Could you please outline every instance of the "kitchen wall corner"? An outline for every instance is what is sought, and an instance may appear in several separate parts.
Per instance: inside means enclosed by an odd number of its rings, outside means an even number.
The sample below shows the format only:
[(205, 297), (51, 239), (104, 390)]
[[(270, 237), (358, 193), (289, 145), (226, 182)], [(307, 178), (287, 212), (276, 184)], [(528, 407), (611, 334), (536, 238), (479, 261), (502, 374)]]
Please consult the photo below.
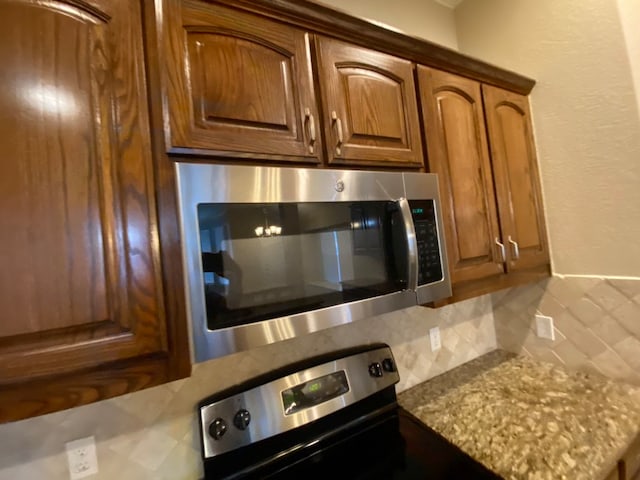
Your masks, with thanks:
[[(542, 282), (492, 294), (497, 340), (499, 348), (565, 366), (570, 369), (597, 372), (612, 378), (640, 385), (640, 278), (625, 279), (583, 276), (556, 276)], [(555, 324), (555, 341), (536, 337), (534, 315), (538, 312), (553, 317)]]
[[(398, 392), (497, 348), (491, 299), (489, 295), (438, 309), (415, 307), (361, 321), (196, 365), (190, 378), (116, 398), (19, 422), (0, 425), (0, 480), (31, 480), (37, 478), (52, 480), (65, 480), (69, 478), (64, 444), (68, 441), (93, 435), (97, 445), (99, 473), (91, 479), (151, 479), (192, 480), (202, 477), (195, 406), (198, 401), (215, 392), (267, 371), (310, 356), (365, 343), (383, 342), (391, 344), (401, 377)], [(428, 330), (437, 325), (441, 330), (442, 349), (431, 353)]]

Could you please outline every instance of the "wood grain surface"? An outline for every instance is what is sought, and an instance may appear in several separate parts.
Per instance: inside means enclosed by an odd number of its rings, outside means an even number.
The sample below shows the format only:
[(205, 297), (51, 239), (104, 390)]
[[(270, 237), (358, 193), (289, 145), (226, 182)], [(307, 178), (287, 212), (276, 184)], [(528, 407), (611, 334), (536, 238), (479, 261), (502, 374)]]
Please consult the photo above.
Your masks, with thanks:
[(550, 263), (541, 190), (528, 97), (490, 86), (483, 86), (483, 92), (491, 153), (500, 215), (502, 235), (507, 252), (507, 266), (509, 271), (529, 268)]
[(142, 2), (94, 0), (90, 4), (80, 1), (56, 2), (0, 1), (0, 82), (0, 130), (4, 152), (0, 165), (0, 250), (3, 254), (0, 281), (0, 422), (11, 420), (91, 401), (185, 375), (188, 371), (172, 352), (177, 348), (188, 359), (185, 339), (168, 339), (165, 312), (153, 164), (150, 145), (142, 36)]
[(309, 36), (305, 31), (260, 17), (197, 1), (164, 0), (162, 7), (168, 21), (161, 26), (163, 30), (160, 40), (165, 50), (164, 72), (168, 126), (167, 135), (169, 152), (176, 153), (176, 149), (188, 148), (241, 159), (254, 154), (273, 155), (276, 160), (319, 163), (322, 157), (321, 135), (311, 67)]
[(317, 69), (323, 103), (323, 123), (327, 138), (328, 164), (402, 166), (423, 167), (420, 127), (413, 75), (413, 65), (406, 60), (328, 38), (317, 37), (316, 44)]
[(418, 66), (419, 86), (428, 154), (429, 171), (438, 174), (442, 202), (450, 270), (453, 284), (498, 274), (505, 271), (504, 259), (495, 241), (501, 238), (493, 180), (493, 173), (489, 156), (482, 98), (481, 86), (478, 82), (423, 66)]

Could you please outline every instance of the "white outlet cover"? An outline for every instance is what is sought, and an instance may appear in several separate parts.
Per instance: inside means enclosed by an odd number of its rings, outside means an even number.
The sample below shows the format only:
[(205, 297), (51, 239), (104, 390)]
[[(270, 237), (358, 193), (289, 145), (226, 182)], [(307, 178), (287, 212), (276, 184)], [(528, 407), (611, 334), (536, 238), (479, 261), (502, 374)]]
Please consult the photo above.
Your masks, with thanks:
[(432, 351), (436, 351), (440, 349), (441, 347), (441, 340), (439, 327), (434, 327), (429, 330), (430, 341), (431, 345), (431, 349)]
[(65, 444), (67, 454), (70, 477), (71, 480), (81, 479), (98, 473), (97, 454), (95, 444), (95, 437), (88, 437), (69, 442)]
[(548, 316), (538, 314), (535, 316), (536, 324), (536, 330), (538, 337), (547, 339), (551, 340), (555, 340), (555, 334), (554, 329), (553, 318)]

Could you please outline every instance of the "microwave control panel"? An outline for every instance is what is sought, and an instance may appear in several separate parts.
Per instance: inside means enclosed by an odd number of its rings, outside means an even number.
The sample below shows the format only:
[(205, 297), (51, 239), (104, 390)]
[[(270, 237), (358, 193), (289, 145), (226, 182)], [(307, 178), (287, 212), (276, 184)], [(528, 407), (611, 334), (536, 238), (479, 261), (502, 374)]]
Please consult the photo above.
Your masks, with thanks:
[(409, 202), (415, 229), (417, 245), (418, 261), (418, 285), (423, 285), (439, 281), (443, 279), (442, 265), (440, 251), (434, 201), (432, 200), (410, 200)]

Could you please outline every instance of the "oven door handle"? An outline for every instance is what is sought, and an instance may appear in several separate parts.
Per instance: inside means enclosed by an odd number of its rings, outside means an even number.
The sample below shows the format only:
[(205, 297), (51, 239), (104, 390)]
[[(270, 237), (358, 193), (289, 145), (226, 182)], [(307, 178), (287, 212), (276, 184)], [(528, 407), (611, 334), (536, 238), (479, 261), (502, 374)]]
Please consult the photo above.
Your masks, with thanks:
[(416, 291), (418, 286), (418, 248), (414, 224), (408, 200), (405, 198), (401, 198), (397, 201), (401, 214), (405, 229), (408, 257), (408, 278), (407, 287), (409, 290)]

